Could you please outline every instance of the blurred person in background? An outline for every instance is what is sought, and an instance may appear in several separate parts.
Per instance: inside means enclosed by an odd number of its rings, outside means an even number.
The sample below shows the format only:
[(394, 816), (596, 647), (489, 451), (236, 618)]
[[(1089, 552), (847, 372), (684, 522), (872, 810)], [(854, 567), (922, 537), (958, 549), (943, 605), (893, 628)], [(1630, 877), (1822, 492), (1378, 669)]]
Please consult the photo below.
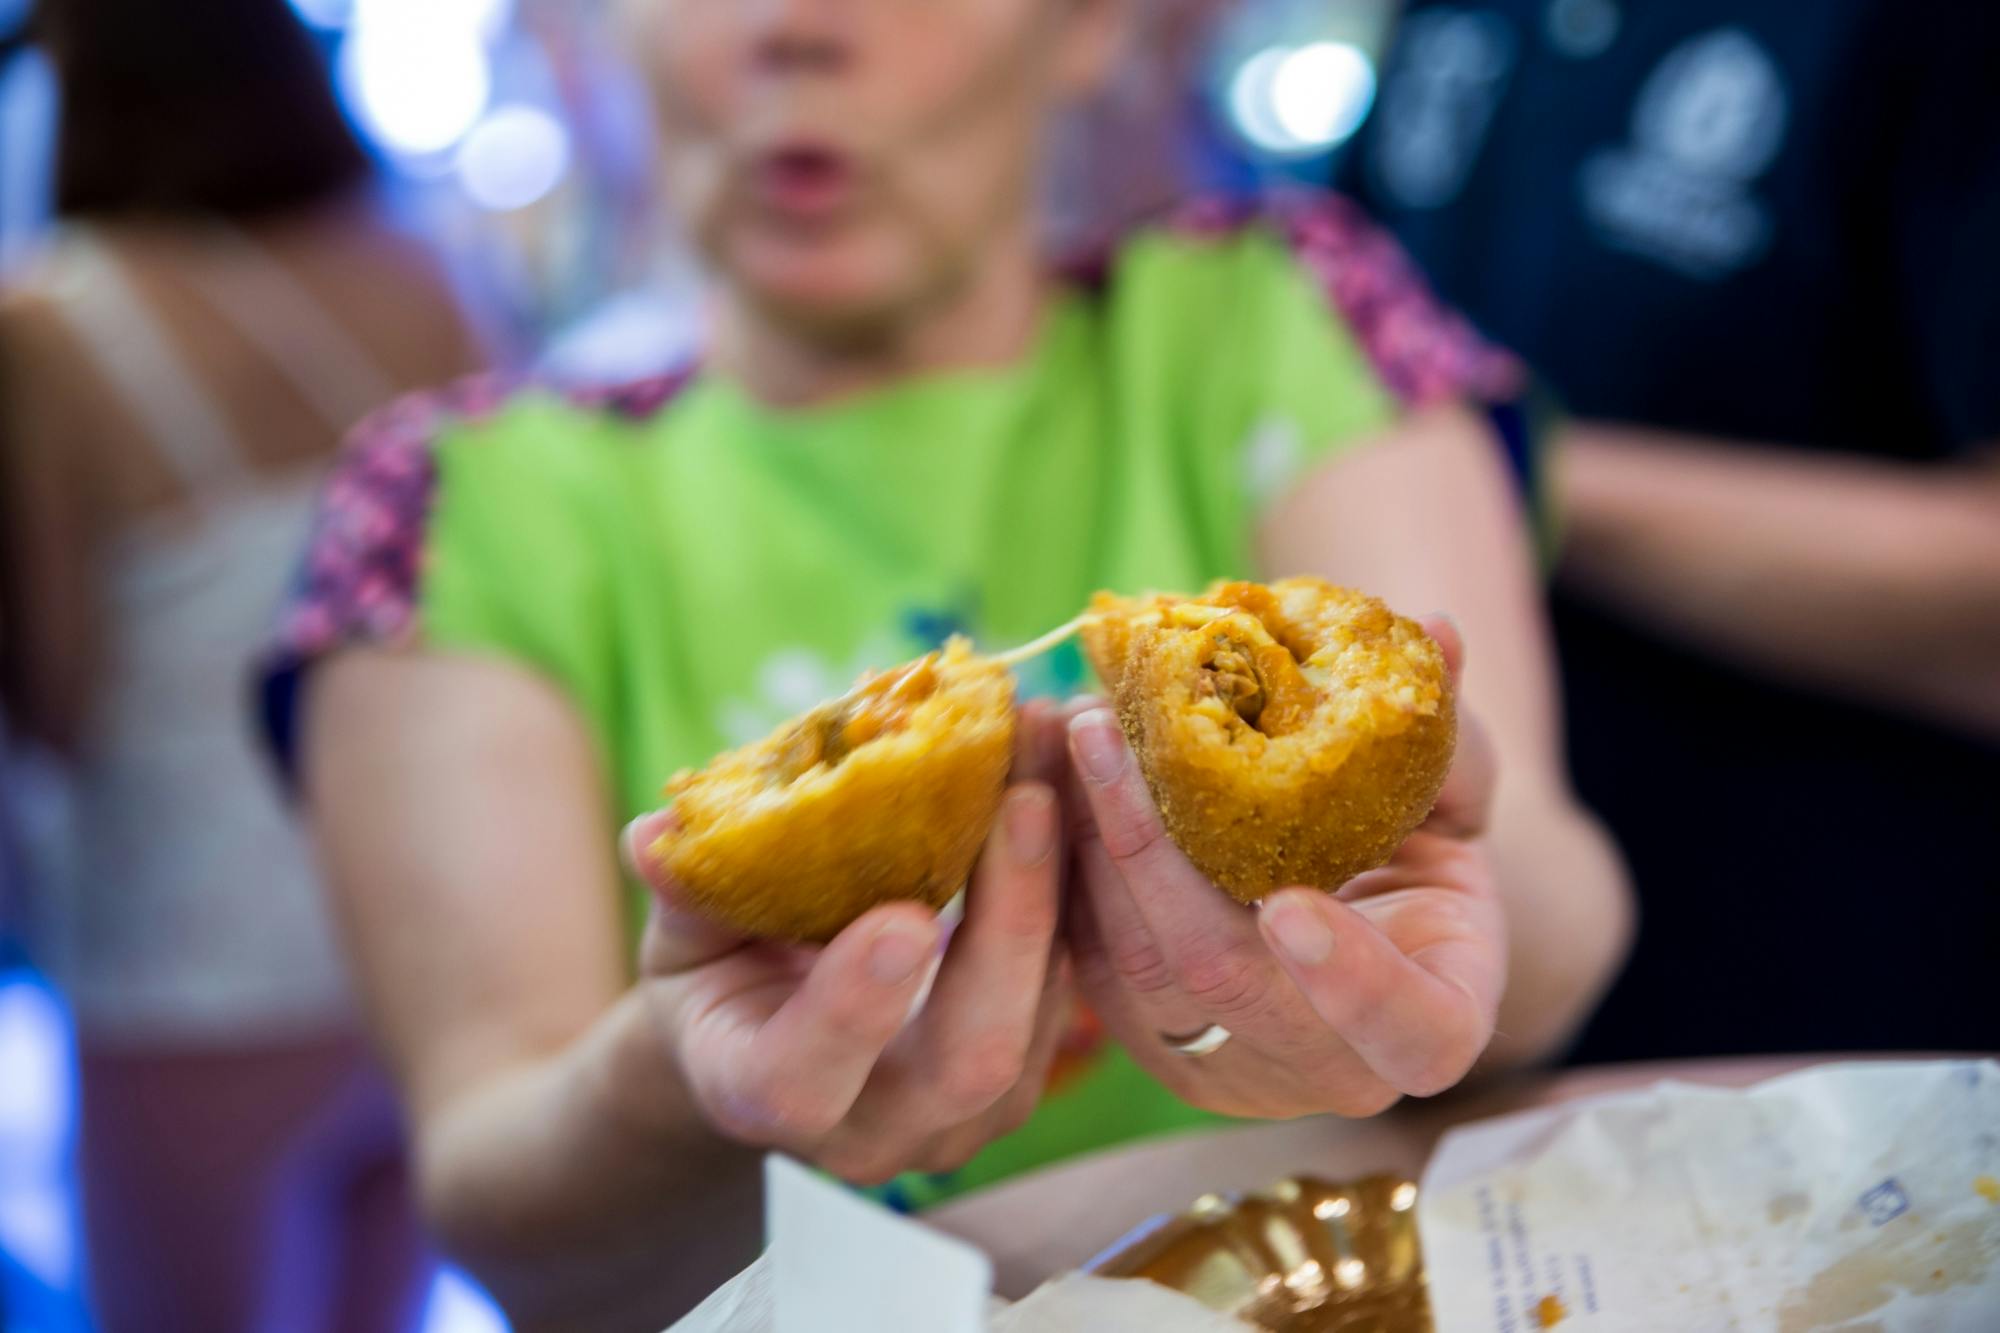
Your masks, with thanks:
[[(273, 740), (295, 765), (367, 999), (410, 1111), (423, 1202), (442, 1239), (524, 1326), (655, 1330), (755, 1255), (761, 1154), (789, 1151), (911, 1207), (1089, 1148), (1230, 1116), (1361, 1115), (1456, 1082), (1480, 1055), (1500, 1067), (1559, 1050), (1610, 977), (1624, 944), (1626, 897), (1615, 853), (1570, 797), (1532, 556), (1490, 415), (1512, 413), (1520, 368), (1432, 302), (1394, 246), (1338, 200), (1246, 217), (1206, 210), (1134, 231), (1092, 261), (1051, 268), (1037, 243), (1043, 118), (1096, 89), (1119, 48), (1119, 0), (716, 3), (626, 0), (620, 13), (658, 97), (667, 198), (715, 271), (715, 335), (702, 365), (648, 383), (569, 394), (484, 379), (404, 402), (360, 429), (345, 454), (265, 682)], [(1333, 895), (1294, 888), (1247, 909), (1219, 894), (1169, 843), (1112, 715), (1100, 705), (1027, 705), (1017, 775), (952, 933), (914, 903), (875, 908), (821, 949), (747, 942), (690, 916), (648, 858), (662, 780), (960, 629), (1005, 646), (1069, 618), (1096, 588), (1187, 587), (1253, 572), (1312, 572), (1457, 617), (1469, 649), (1461, 756), (1438, 811), (1387, 866)], [(1073, 695), (1084, 674), (1074, 643), (1023, 668), (1024, 696)]]
[(400, 1329), (413, 1323), (429, 1272), (406, 1187), (394, 1099), (365, 1053), (308, 852), (277, 794), (249, 723), (249, 660), (279, 601), (341, 431), (395, 392), (475, 367), (481, 357), (437, 262), (391, 223), (310, 42), (282, 0), (53, 0), (36, 19), (63, 89), (55, 244), (0, 308), (0, 468), (5, 705), (17, 726), (68, 758), (80, 838), (69, 883), (36, 887), (51, 969), (73, 1008), (81, 1044), (81, 1179), (96, 1315), (103, 1330)]
[(1848, 1049), (1992, 1049), (2000, 1037), (1989, 977), (2000, 929), (2000, 866), (1991, 847), (2000, 771), (2000, 45), (1992, 6), (1852, 0), (1806, 7), (1777, 0), (1462, 0), (1410, 8), (1387, 64), (1376, 112), (1346, 165), (1347, 180), (1463, 309), (1536, 366), (1572, 412), (1547, 479), (1563, 535), (1557, 615), (1573, 765), (1583, 796), (1615, 830), (1634, 867), (1643, 918), (1634, 960), (1576, 1048), (1577, 1059)]

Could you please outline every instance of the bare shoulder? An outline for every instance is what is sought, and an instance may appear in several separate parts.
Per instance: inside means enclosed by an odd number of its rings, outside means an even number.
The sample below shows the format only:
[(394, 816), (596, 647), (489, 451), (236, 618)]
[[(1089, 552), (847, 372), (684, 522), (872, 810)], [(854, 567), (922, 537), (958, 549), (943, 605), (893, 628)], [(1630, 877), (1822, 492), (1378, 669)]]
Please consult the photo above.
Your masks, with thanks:
[(485, 361), (479, 350), (481, 341), (444, 259), (431, 243), (385, 219), (363, 217), (348, 227), (321, 231), (323, 242), (295, 252), (301, 275), (350, 328), (365, 332), (377, 356), (402, 383), (413, 385), (448, 380), (479, 368)]
[(1, 435), (9, 441), (5, 452), (14, 453), (24, 444), (30, 447), (67, 422), (73, 426), (78, 415), (86, 415), (95, 396), (83, 356), (70, 332), (63, 311), (64, 296), (59, 285), (39, 270), (0, 291), (0, 416), (9, 426)]
[(10, 362), (18, 358), (42, 356), (61, 348), (64, 341), (60, 289), (44, 269), (36, 268), (0, 287), (0, 342)]

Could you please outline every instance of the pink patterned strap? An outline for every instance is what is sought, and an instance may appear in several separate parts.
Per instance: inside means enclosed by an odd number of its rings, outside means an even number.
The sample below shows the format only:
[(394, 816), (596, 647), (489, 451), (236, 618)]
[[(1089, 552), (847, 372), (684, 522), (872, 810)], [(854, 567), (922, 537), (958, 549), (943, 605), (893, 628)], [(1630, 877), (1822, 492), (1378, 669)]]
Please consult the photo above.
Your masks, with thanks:
[[(267, 737), (288, 771), (293, 746), (296, 696), (301, 674), (313, 660), (347, 643), (401, 644), (416, 635), (426, 529), (437, 479), (434, 445), (448, 431), (492, 418), (535, 385), (522, 377), (486, 374), (466, 378), (438, 390), (410, 394), (369, 416), (350, 435), (324, 493), (298, 578), (280, 613), (273, 641), (259, 671), (260, 706)], [(583, 409), (641, 420), (662, 409), (692, 377), (689, 369), (630, 383), (553, 391)]]
[(408, 395), (368, 416), (352, 431), (325, 491), (297, 583), (280, 614), (273, 655), (296, 662), (311, 659), (347, 641), (398, 643), (413, 630), (425, 527), (437, 476), (432, 444), (446, 430), (493, 415), (513, 394), (519, 383), (487, 374), (459, 381), (445, 388)]

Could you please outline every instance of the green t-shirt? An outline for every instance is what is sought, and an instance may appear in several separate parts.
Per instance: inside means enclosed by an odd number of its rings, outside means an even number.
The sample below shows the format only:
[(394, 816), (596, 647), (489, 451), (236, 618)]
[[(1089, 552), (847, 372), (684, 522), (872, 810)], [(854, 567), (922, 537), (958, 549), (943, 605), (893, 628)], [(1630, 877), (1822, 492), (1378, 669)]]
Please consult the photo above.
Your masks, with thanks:
[[(1150, 229), (1131, 236), (1090, 275), (1063, 281), (1023, 359), (1003, 369), (940, 374), (806, 410), (773, 410), (721, 377), (695, 372), (592, 396), (479, 382), (393, 407), (359, 432), (332, 487), (266, 694), (281, 741), (297, 668), (346, 640), (414, 637), (431, 648), (502, 656), (548, 678), (588, 724), (617, 802), (606, 831), (659, 804), (662, 781), (844, 689), (859, 671), (908, 659), (958, 631), (993, 649), (1024, 641), (1076, 614), (1095, 589), (1186, 588), (1251, 573), (1260, 511), (1311, 463), (1390, 424), (1403, 402), (1462, 392), (1489, 397), (1512, 365), (1430, 304), (1382, 240), (1335, 200), (1283, 217)], [(948, 1178), (905, 1178), (894, 1192), (913, 1205), (1082, 1150), (1208, 1119), (1177, 1101), (1115, 1049), (1078, 1050), (1030, 1123)], [(1022, 694), (1069, 694), (1087, 684), (1074, 644), (1021, 668)], [(644, 892), (632, 885), (626, 899), (634, 932), (644, 916)]]

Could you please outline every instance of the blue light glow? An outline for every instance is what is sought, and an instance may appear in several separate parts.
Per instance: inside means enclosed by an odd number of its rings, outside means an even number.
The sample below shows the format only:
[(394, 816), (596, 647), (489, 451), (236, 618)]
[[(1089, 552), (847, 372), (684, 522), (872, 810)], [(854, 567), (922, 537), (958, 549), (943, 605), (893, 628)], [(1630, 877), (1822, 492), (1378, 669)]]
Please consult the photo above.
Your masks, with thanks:
[(561, 180), (569, 165), (570, 143), (568, 132), (556, 118), (539, 108), (521, 103), (495, 108), (468, 135), (458, 149), (456, 165), (464, 190), (477, 205), (492, 211), (508, 211), (531, 205), (548, 194)]
[(508, 1325), (500, 1311), (486, 1295), (462, 1276), (451, 1270), (444, 1270), (436, 1279), (426, 1306), (422, 1326), (425, 1333), (507, 1333)]
[(33, 973), (17, 970), (0, 974), (0, 1252), (32, 1290), (19, 1294), (49, 1312), (50, 1328), (66, 1328), (65, 1313), (80, 1325), (78, 1230), (69, 1154), (75, 1108), (75, 1071), (66, 1015), (53, 993)]
[(337, 30), (345, 27), (351, 18), (354, 7), (354, 0), (290, 0), (291, 6), (300, 19), (310, 26), (324, 30)]

